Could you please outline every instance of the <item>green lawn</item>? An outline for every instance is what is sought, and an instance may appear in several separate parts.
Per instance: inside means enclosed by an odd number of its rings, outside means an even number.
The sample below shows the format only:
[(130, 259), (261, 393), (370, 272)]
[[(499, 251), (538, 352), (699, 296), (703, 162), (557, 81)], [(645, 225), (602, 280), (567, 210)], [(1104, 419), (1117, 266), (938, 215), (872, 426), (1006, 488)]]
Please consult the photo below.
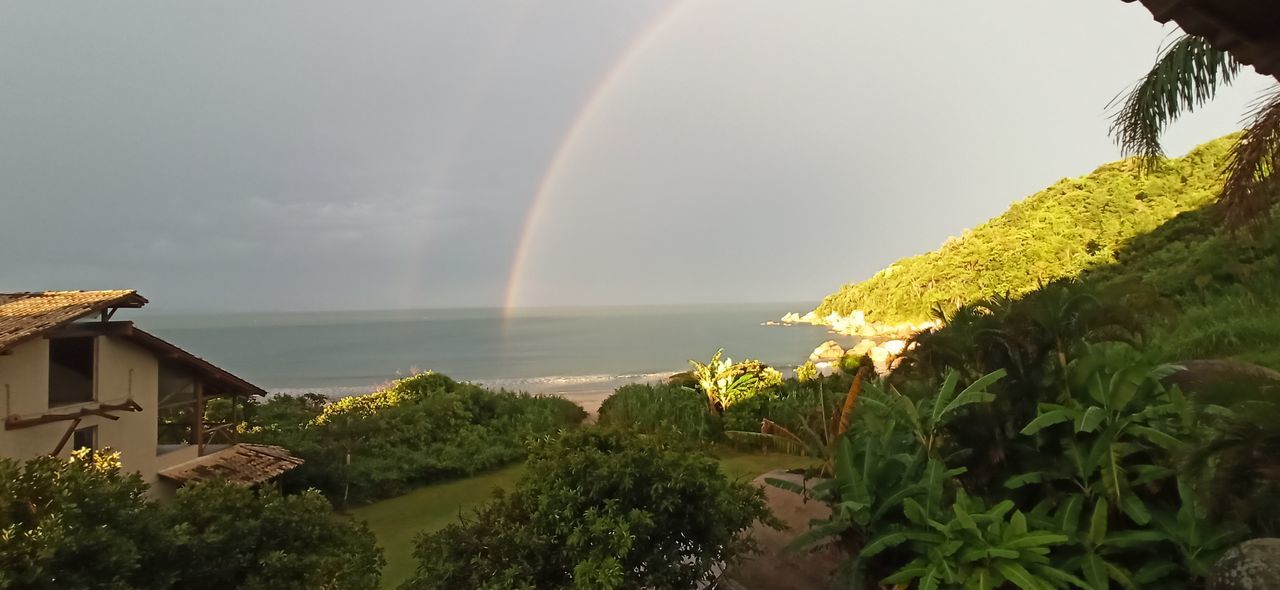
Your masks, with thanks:
[[(352, 510), (352, 517), (367, 522), (384, 551), (387, 563), (383, 571), (382, 588), (394, 588), (413, 574), (412, 542), (417, 533), (436, 530), (455, 521), (460, 513), (465, 513), (484, 503), (495, 488), (508, 488), (517, 480), (524, 469), (522, 464), (480, 476), (427, 486), (401, 496)], [(801, 467), (814, 463), (811, 459), (782, 454), (756, 454), (731, 451), (719, 452), (722, 468), (729, 477), (750, 479), (770, 470)]]
[(510, 487), (518, 479), (525, 467), (521, 464), (483, 475), (423, 487), (401, 496), (352, 510), (352, 517), (367, 522), (384, 551), (387, 562), (383, 570), (382, 588), (394, 588), (411, 576), (414, 570), (414, 561), (412, 557), (412, 539), (420, 532), (437, 530), (457, 520), (459, 514), (469, 512), (489, 499), (494, 489)]
[(806, 457), (776, 453), (748, 453), (729, 450), (716, 453), (720, 458), (721, 468), (730, 478), (752, 479), (766, 472), (778, 469), (793, 469), (812, 466), (816, 460)]

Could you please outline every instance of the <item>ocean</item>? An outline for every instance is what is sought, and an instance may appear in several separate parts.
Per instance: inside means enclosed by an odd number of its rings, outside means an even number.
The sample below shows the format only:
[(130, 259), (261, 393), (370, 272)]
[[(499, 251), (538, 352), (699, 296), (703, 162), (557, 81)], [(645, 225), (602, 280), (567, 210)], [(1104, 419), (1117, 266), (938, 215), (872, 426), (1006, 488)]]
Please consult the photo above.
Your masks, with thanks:
[(420, 371), (431, 370), (491, 387), (543, 393), (607, 392), (625, 383), (653, 381), (688, 368), (690, 358), (705, 362), (720, 347), (733, 359), (755, 358), (784, 371), (804, 362), (815, 346), (830, 338), (848, 347), (857, 339), (833, 335), (817, 326), (763, 326), (790, 311), (806, 311), (812, 303), (776, 304), (669, 305), (518, 310), (506, 317), (501, 309), (448, 309), (261, 313), (178, 314), (152, 313), (133, 318), (137, 325), (268, 390), (286, 393), (316, 392), (335, 397), (368, 392), (385, 382)]

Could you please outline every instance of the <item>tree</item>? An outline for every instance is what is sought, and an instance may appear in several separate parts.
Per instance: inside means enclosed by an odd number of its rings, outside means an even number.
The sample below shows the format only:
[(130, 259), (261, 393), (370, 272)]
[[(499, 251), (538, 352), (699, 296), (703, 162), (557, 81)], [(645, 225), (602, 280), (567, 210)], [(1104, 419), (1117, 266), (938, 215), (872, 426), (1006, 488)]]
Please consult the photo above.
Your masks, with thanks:
[(167, 588), (169, 579), (161, 566), (157, 559), (164, 544), (163, 525), (146, 497), (147, 485), (136, 475), (120, 474), (118, 454), (78, 452), (68, 461), (44, 456), (25, 462), (0, 459), (0, 589), (26, 589)]
[[(1230, 84), (1240, 72), (1241, 64), (1228, 54), (1211, 46), (1205, 39), (1191, 35), (1184, 35), (1165, 47), (1154, 66), (1128, 93), (1113, 116), (1112, 134), (1126, 154), (1137, 156), (1145, 169), (1154, 170), (1163, 155), (1159, 136), (1169, 124), (1213, 99), (1220, 86)], [(1249, 125), (1233, 148), (1224, 185), (1219, 197), (1230, 222), (1238, 224), (1266, 215), (1277, 201), (1280, 160), (1280, 86), (1260, 101)]]
[(247, 588), (252, 589), (376, 589), (382, 564), (381, 552), (367, 528), (333, 512), (332, 507), (316, 491), (288, 497), (217, 482), (200, 483), (184, 487), (173, 501), (159, 504), (147, 499), (147, 485), (135, 474), (121, 474), (117, 453), (81, 451), (67, 461), (49, 456), (22, 462), (0, 459), (0, 590), (87, 589)]
[(762, 491), (748, 483), (730, 481), (720, 471), (715, 459), (676, 439), (596, 428), (564, 433), (559, 439), (543, 441), (533, 452), (525, 475), (510, 494), (501, 495), (469, 519), (418, 538), (415, 554), (418, 560), (417, 574), (401, 588), (415, 590), (454, 588), (692, 588), (714, 579), (718, 568), (755, 549), (752, 541), (740, 534), (756, 520), (776, 525), (765, 504)]
[(179, 566), (175, 587), (215, 590), (229, 588), (285, 590), (328, 589), (356, 590), (377, 588), (384, 559), (368, 526), (334, 514), (330, 503), (314, 490), (287, 496), (272, 490), (257, 491), (227, 483), (212, 482), (181, 489), (173, 500), (162, 507), (165, 522), (170, 525), (171, 537), (167, 553), (169, 563)]

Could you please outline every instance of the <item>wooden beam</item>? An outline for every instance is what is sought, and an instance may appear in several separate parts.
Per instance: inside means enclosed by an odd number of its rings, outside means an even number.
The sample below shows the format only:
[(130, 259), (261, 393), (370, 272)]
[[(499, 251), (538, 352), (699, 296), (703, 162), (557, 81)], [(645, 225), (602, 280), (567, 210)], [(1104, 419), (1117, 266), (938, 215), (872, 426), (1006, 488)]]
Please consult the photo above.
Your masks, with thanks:
[(102, 335), (115, 335), (128, 336), (132, 334), (133, 322), (120, 322), (78, 323), (69, 325), (63, 328), (47, 332), (44, 336), (48, 339), (75, 338), (90, 337)]
[(76, 420), (95, 415), (116, 421), (120, 417), (109, 414), (109, 412), (117, 411), (140, 412), (142, 408), (134, 400), (130, 399), (121, 404), (104, 404), (91, 408), (81, 408), (73, 412), (58, 414), (46, 414), (31, 418), (21, 418), (15, 415), (8, 416), (5, 420), (5, 430), (13, 430), (32, 427), (67, 420)]
[(58, 456), (74, 433), (81, 422), (82, 418), (75, 418), (72, 422), (51, 454), (53, 456)]
[(204, 420), (205, 402), (203, 394), (203, 382), (199, 380), (195, 380), (195, 406), (193, 432), (198, 451), (198, 456), (203, 456), (205, 451), (204, 436)]

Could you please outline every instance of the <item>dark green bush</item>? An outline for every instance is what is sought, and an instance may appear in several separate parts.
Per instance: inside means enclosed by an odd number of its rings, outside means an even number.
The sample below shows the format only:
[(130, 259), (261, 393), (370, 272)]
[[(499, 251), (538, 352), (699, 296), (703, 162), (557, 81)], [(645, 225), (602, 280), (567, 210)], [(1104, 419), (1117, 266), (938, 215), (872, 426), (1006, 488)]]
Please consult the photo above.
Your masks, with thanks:
[(601, 404), (598, 421), (599, 425), (632, 430), (643, 433), (672, 432), (693, 440), (711, 440), (719, 437), (721, 430), (719, 418), (709, 413), (706, 398), (702, 393), (685, 387), (670, 385), (631, 384), (619, 388)]
[[(345, 398), (326, 405), (316, 413), (310, 405), (293, 400), (271, 400), (254, 411), (258, 422), (251, 425), (248, 436), (253, 441), (282, 445), (304, 459), (306, 463), (283, 477), (287, 489), (317, 488), (341, 504), (391, 496), (423, 484), (444, 479), (471, 475), (524, 459), (528, 440), (580, 425), (586, 414), (579, 406), (563, 398), (493, 391), (433, 373), (426, 373), (398, 381), (375, 393)], [(279, 422), (263, 422), (263, 416), (279, 417)]]
[(24, 463), (0, 458), (0, 589), (127, 588), (168, 588), (168, 577), (163, 570), (154, 574), (164, 564), (160, 554), (165, 545), (165, 526), (145, 496), (147, 487), (136, 474), (120, 474), (118, 460), (111, 456), (82, 454), (70, 461), (44, 456)]
[(758, 432), (764, 419), (772, 415), (771, 409), (778, 403), (778, 396), (770, 391), (747, 398), (727, 408), (722, 417), (723, 430), (728, 431), (735, 431)]
[(330, 503), (315, 490), (287, 496), (269, 489), (258, 492), (241, 486), (216, 482), (182, 488), (171, 502), (160, 506), (164, 521), (171, 524), (170, 542), (165, 554), (169, 563), (180, 566), (173, 587), (201, 590), (243, 589), (250, 590), (307, 590), (315, 588), (377, 589), (383, 560), (373, 535), (365, 525), (334, 514)]
[(754, 543), (740, 534), (757, 519), (773, 523), (760, 488), (725, 478), (714, 459), (682, 439), (597, 428), (564, 433), (559, 439), (545, 441), (532, 453), (526, 474), (510, 493), (499, 497), (468, 519), (417, 539), (418, 568), (415, 577), (401, 587), (406, 590), (470, 588), (508, 589), (515, 588), (693, 588), (716, 577), (717, 567), (752, 551)]
[(0, 458), (0, 590), (223, 588), (298, 590), (316, 588), (377, 589), (383, 560), (372, 535), (364, 526), (334, 513), (330, 504), (315, 492), (290, 497), (216, 482), (188, 485), (170, 503), (155, 503), (147, 497), (147, 487), (136, 474), (122, 474), (115, 454), (80, 454), (69, 461), (44, 456), (24, 463)]

